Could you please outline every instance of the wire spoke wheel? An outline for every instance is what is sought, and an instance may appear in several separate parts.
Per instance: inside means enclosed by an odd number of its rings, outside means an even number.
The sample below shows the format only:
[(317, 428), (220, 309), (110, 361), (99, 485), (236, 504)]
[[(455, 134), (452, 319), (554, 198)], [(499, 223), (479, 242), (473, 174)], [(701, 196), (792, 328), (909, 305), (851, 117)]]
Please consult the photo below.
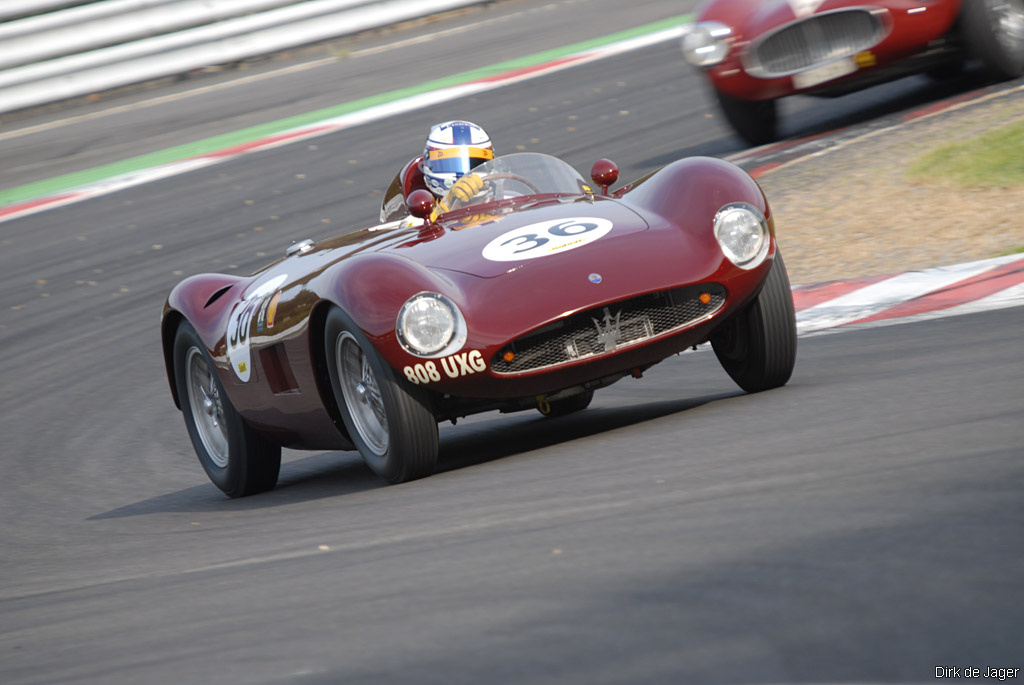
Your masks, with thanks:
[(217, 375), (216, 368), (204, 344), (190, 323), (182, 320), (175, 334), (173, 353), (173, 371), (176, 394), (192, 444), (200, 463), (213, 483), (230, 497), (240, 497), (266, 491), (274, 487), (278, 478), (281, 456), (281, 445), (264, 437), (250, 427), (235, 408)]
[(338, 365), (338, 374), (344, 399), (359, 435), (374, 454), (383, 456), (387, 452), (389, 441), (387, 416), (379, 384), (367, 358), (352, 334), (346, 331), (339, 336), (336, 342), (336, 357)]
[(219, 468), (227, 468), (229, 456), (228, 435), (224, 415), (224, 408), (216, 384), (202, 353), (198, 348), (193, 347), (188, 350), (186, 358), (186, 377), (189, 405), (199, 436), (211, 459)]
[(349, 438), (368, 466), (387, 483), (400, 483), (431, 475), (436, 463), (439, 448), (437, 422), (431, 408), (431, 394), (424, 389), (414, 386), (398, 375), (349, 316), (339, 308), (333, 307), (327, 313), (324, 329), (324, 351), (331, 384), (341, 421)]

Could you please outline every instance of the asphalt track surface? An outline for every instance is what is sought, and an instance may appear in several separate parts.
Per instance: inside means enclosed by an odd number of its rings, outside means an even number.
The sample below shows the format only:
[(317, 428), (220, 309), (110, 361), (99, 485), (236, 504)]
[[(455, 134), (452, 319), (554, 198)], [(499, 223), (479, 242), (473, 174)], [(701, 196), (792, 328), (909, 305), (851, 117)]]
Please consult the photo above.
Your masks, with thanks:
[[(381, 188), (437, 120), (463, 116), (484, 123), (502, 151), (522, 147), (555, 153), (584, 170), (600, 155), (618, 160), (626, 179), (685, 154), (727, 154), (741, 145), (717, 120), (700, 83), (680, 63), (676, 45), (662, 45), (489, 93), (16, 220), (0, 225), (0, 411), (4, 431), (0, 509), (0, 681), (7, 683), (640, 683), (932, 682), (936, 666), (1020, 668), (1024, 596), (1021, 532), (1024, 521), (1024, 364), (1019, 353), (1023, 308), (802, 338), (794, 378), (782, 389), (754, 396), (739, 392), (708, 351), (687, 353), (598, 393), (590, 410), (553, 422), (534, 414), (483, 415), (442, 427), (442, 456), (437, 475), (401, 486), (384, 487), (352, 453), (287, 453), (277, 490), (242, 500), (226, 500), (203, 475), (166, 387), (156, 325), (164, 296), (183, 275), (211, 270), (247, 274), (297, 239), (350, 230), (373, 220)], [(231, 122), (240, 104), (226, 92), (59, 128), (33, 143), (49, 175)], [(913, 80), (823, 104), (793, 102), (786, 131), (799, 134), (871, 118), (942, 97), (950, 87)], [(625, 14), (571, 21), (579, 2), (554, 6), (550, 21), (504, 27), (496, 49), (557, 39), (560, 25), (598, 34), (626, 26)], [(437, 76), (438, 64), (400, 51), (373, 54), (403, 66), (403, 78)], [(312, 100), (330, 90), (312, 69), (284, 80)], [(245, 117), (260, 116), (261, 95), (281, 91), (264, 84), (245, 96)], [(670, 16), (688, 8), (656, 1), (628, 10)], [(54, 112), (22, 114), (18, 125), (43, 124)], [(498, 13), (542, 4), (507, 2), (486, 10)]]

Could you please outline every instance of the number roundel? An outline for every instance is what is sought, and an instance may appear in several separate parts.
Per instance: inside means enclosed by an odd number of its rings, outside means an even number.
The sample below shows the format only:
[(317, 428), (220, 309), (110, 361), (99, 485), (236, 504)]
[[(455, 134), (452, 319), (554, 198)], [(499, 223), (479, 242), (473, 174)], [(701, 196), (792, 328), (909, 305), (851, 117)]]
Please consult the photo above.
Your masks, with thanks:
[(528, 225), (506, 232), (488, 243), (484, 248), (482, 254), (488, 260), (500, 262), (518, 261), (551, 255), (577, 248), (600, 238), (607, 234), (613, 227), (612, 222), (606, 219), (593, 217), (577, 217), (551, 220)]

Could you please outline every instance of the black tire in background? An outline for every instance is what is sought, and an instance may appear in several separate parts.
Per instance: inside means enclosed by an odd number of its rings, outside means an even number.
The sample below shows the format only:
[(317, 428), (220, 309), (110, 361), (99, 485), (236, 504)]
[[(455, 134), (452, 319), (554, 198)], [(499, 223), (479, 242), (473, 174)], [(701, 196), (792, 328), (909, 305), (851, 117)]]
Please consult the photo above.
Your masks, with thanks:
[(558, 400), (548, 402), (548, 412), (538, 409), (542, 415), (548, 418), (556, 418), (587, 409), (593, 398), (594, 392), (591, 390), (588, 391)]
[(182, 321), (176, 333), (174, 344), (174, 366), (175, 382), (189, 436), (201, 464), (212, 482), (229, 497), (240, 497), (270, 490), (276, 485), (281, 464), (281, 447), (265, 439), (248, 426), (230, 402), (218, 377), (213, 362), (193, 326), (186, 321)]
[(797, 344), (795, 313), (789, 278), (780, 252), (777, 251), (769, 274), (762, 289), (755, 299), (736, 315), (718, 332), (711, 339), (712, 346), (721, 364), (729, 375), (743, 390), (753, 393), (782, 386), (790, 379), (795, 363)]
[(777, 110), (776, 100), (750, 101), (737, 98), (716, 90), (715, 93), (721, 109), (729, 123), (740, 137), (752, 145), (761, 145), (775, 141), (778, 137)]
[(439, 448), (437, 421), (430, 408), (429, 393), (396, 375), (388, 363), (384, 361), (355, 323), (339, 308), (332, 308), (327, 316), (325, 328), (325, 348), (332, 388), (347, 431), (366, 463), (377, 475), (388, 483), (397, 484), (431, 475), (436, 464)]
[(1001, 80), (1017, 78), (1024, 74), (1024, 0), (965, 0), (961, 9), (960, 22), (964, 40), (970, 53), (981, 60), (987, 70), (992, 76)]

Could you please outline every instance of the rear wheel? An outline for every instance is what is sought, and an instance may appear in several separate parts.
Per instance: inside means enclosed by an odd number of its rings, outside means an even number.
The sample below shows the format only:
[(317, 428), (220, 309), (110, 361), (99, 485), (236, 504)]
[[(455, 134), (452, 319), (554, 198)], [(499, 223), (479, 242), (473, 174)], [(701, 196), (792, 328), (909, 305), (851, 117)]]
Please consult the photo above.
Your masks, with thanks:
[(777, 108), (775, 100), (752, 101), (736, 98), (716, 90), (716, 95), (721, 108), (727, 120), (737, 133), (745, 140), (754, 145), (760, 145), (772, 142), (777, 139)]
[(174, 361), (175, 381), (189, 435), (200, 462), (212, 482), (231, 498), (259, 493), (273, 488), (277, 481), (281, 459), (281, 448), (258, 434), (245, 422), (230, 402), (216, 373), (214, 365), (194, 328), (187, 322), (182, 322), (176, 334), (174, 346)]
[(1024, 74), (1024, 0), (968, 0), (963, 3), (960, 18), (964, 39), (970, 52), (982, 61), (988, 71), (998, 79), (1014, 79)]
[(780, 252), (776, 252), (774, 262), (762, 290), (754, 300), (738, 313), (718, 332), (711, 339), (712, 346), (722, 366), (733, 380), (746, 392), (757, 392), (782, 386), (790, 379), (795, 363), (797, 341), (794, 306), (787, 272)]
[(436, 464), (439, 447), (437, 421), (430, 409), (429, 395), (396, 375), (350, 318), (338, 308), (330, 310), (326, 321), (325, 338), (329, 372), (336, 401), (350, 437), (367, 464), (379, 477), (390, 483), (400, 483), (431, 475)]

